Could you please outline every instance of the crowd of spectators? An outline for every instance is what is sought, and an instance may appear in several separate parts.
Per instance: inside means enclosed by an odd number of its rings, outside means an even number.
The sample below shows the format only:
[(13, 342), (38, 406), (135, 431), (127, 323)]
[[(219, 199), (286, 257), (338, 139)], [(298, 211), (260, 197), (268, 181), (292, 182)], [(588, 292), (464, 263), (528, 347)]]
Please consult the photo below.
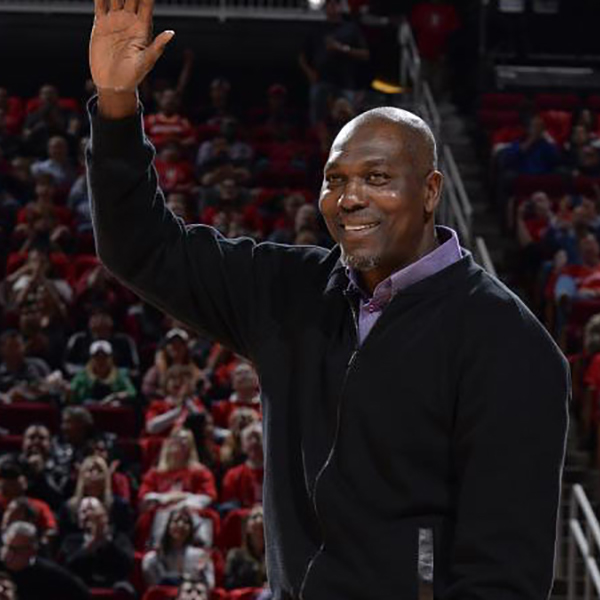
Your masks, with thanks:
[(490, 158), (490, 170), (494, 202), (502, 221), (506, 234), (514, 237), (518, 250), (514, 264), (518, 275), (515, 281), (526, 295), (532, 308), (543, 321), (571, 362), (574, 405), (581, 424), (586, 447), (596, 451), (594, 463), (600, 465), (600, 446), (597, 442), (600, 419), (600, 346), (597, 342), (600, 320), (600, 125), (598, 119), (600, 97), (593, 95), (585, 97), (570, 93), (537, 93), (532, 96), (508, 92), (483, 94), (477, 118), (485, 133), (486, 149)]
[[(55, 85), (46, 82), (32, 99), (0, 85), (0, 518), (2, 541), (0, 557), (0, 597), (27, 600), (49, 598), (49, 590), (60, 589), (63, 599), (95, 598), (267, 600), (270, 596), (266, 575), (262, 507), (263, 460), (260, 391), (255, 368), (222, 346), (202, 338), (149, 305), (119, 283), (96, 258), (85, 168), (85, 151), (90, 135), (85, 103), (96, 91), (88, 80), (80, 97), (65, 97)], [(194, 66), (194, 54), (187, 50), (176, 84), (158, 79), (145, 81), (140, 90), (145, 131), (156, 150), (155, 164), (167, 204), (186, 224), (209, 223), (229, 237), (245, 235), (281, 243), (332, 245), (316, 206), (322, 166), (334, 136), (363, 106), (356, 71), (370, 54), (359, 27), (341, 17), (339, 0), (327, 0), (327, 30), (306, 43), (300, 62), (310, 81), (309, 111), (291, 101), (286, 85), (275, 81), (264, 90), (257, 106), (243, 104), (230, 80), (219, 76), (208, 83), (205, 102), (190, 102), (187, 91)]]

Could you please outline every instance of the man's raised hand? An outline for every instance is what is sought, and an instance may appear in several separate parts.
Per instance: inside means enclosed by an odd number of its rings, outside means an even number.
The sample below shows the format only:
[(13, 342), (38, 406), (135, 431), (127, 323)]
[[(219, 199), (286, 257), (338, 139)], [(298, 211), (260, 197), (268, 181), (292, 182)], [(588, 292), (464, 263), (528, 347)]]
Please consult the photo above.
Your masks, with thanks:
[(133, 93), (161, 55), (165, 47), (174, 35), (174, 31), (165, 31), (152, 40), (152, 22), (153, 0), (95, 0), (95, 16), (89, 44), (89, 59), (92, 78), (99, 92), (116, 93)]

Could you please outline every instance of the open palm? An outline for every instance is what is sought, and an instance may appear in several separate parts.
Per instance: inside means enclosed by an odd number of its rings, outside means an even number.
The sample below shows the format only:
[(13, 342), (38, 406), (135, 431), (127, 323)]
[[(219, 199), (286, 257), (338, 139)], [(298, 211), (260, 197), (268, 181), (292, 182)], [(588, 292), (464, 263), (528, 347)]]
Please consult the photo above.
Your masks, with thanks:
[(95, 0), (95, 17), (90, 39), (89, 54), (90, 67), (92, 78), (97, 88), (118, 91), (134, 91), (154, 65), (175, 32), (165, 31), (152, 41), (152, 20), (153, 0), (102, 0)]

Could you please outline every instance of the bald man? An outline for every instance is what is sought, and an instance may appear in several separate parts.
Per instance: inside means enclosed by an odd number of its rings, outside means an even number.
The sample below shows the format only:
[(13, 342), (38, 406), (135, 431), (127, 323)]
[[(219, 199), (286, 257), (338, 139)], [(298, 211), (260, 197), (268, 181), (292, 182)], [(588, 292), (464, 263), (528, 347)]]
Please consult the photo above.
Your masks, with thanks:
[(325, 169), (319, 205), (335, 244), (333, 249), (260, 243), (248, 238), (226, 239), (210, 226), (185, 224), (166, 207), (153, 162), (155, 153), (143, 130), (143, 108), (135, 90), (173, 35), (165, 31), (151, 42), (152, 1), (97, 2), (90, 49), (91, 72), (100, 93), (87, 103), (93, 136), (86, 152), (98, 254), (109, 270), (144, 299), (255, 363), (260, 379), (265, 453), (264, 504), (268, 580), (275, 600), (414, 600), (433, 597), (440, 600), (539, 600), (547, 598), (552, 585), (557, 512), (567, 430), (570, 387), (568, 363), (543, 326), (513, 292), (477, 265), (451, 228), (433, 224), (443, 181), (436, 164), (435, 140), (426, 124), (412, 113), (389, 107), (366, 112), (347, 124), (334, 141)]

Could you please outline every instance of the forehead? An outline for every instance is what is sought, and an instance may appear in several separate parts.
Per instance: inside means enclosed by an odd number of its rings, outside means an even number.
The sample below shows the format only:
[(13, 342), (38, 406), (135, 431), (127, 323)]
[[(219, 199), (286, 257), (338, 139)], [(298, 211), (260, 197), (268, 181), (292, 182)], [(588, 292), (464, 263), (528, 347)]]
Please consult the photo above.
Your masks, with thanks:
[(332, 145), (326, 167), (336, 166), (358, 162), (381, 163), (398, 161), (409, 157), (408, 153), (410, 133), (399, 124), (387, 121), (374, 121), (370, 120), (357, 123), (350, 123), (341, 130)]

